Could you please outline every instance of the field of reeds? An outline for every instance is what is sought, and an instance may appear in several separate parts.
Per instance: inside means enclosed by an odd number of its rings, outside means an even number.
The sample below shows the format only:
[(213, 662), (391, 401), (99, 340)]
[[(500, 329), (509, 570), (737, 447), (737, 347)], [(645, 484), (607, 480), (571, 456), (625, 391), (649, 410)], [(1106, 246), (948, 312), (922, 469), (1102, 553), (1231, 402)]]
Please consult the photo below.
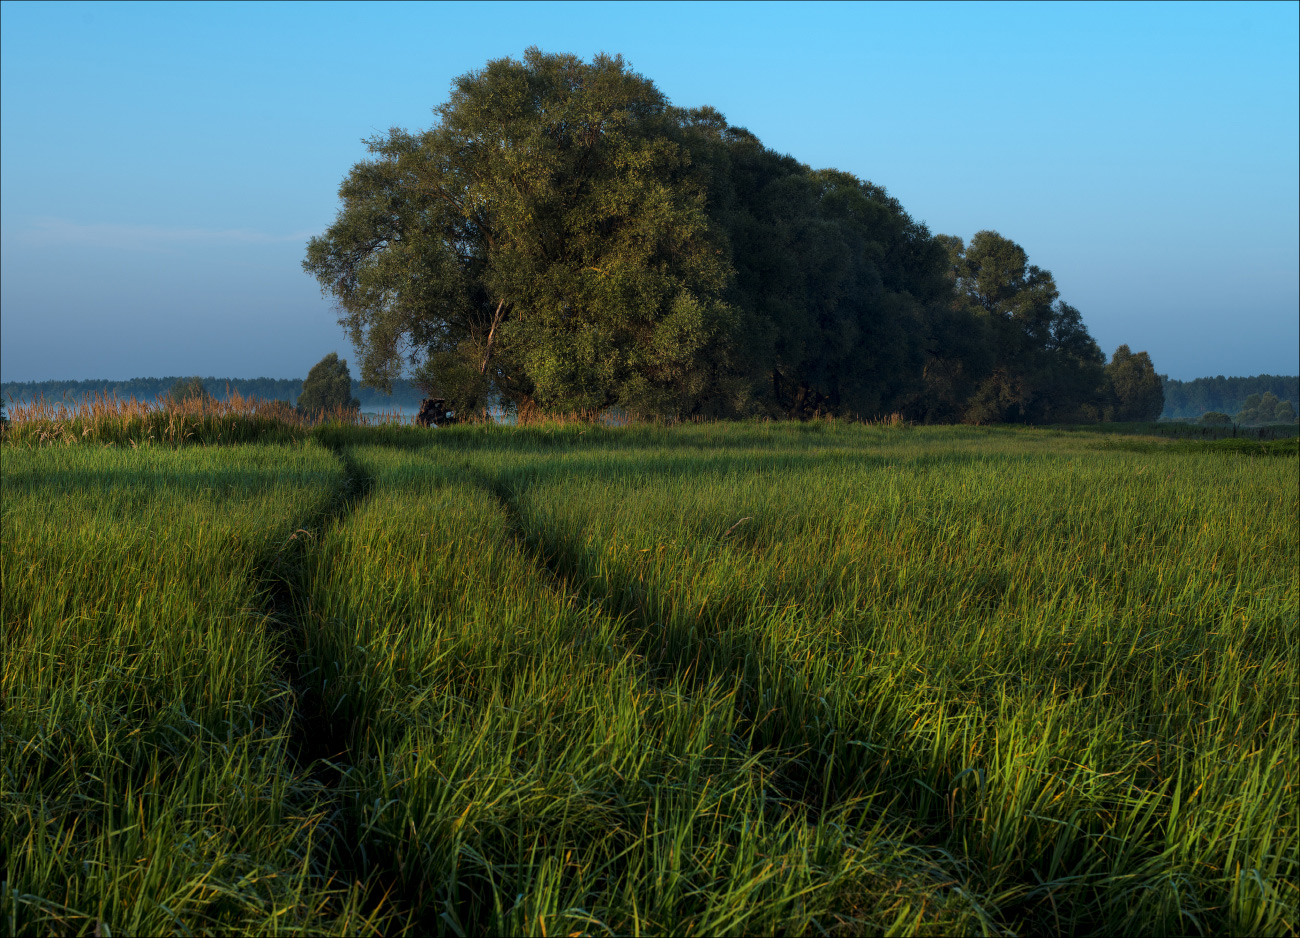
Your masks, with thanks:
[(257, 431), (256, 414), (225, 414), (222, 432), (159, 434), (148, 413), (117, 443), (108, 410), (59, 435), (19, 412), (0, 449), (4, 634), (0, 914), (9, 933), (892, 934), (1293, 934), (1300, 930), (1300, 690), (1300, 461), (1294, 441), (1186, 440), (1092, 432), (809, 423), (609, 427), (580, 422), (436, 429), (285, 420)]

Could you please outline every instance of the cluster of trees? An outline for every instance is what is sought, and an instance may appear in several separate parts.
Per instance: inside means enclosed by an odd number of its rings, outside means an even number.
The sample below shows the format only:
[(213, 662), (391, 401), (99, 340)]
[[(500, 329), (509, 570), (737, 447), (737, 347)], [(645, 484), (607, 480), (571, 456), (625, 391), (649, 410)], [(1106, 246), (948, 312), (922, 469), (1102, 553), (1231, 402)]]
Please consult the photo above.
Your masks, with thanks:
[(1106, 397), (1104, 419), (1122, 421), (1152, 421), (1158, 418), (1164, 406), (1163, 389), (1149, 356), (1146, 352), (1133, 353), (1126, 344), (1121, 344), (1116, 350), (1106, 368), (1106, 384), (1104, 390)]
[(1196, 419), (1209, 412), (1233, 415), (1247, 409), (1247, 400), (1253, 396), (1261, 398), (1267, 393), (1280, 402), (1290, 402), (1294, 409), (1300, 410), (1300, 376), (1261, 375), (1248, 377), (1219, 377), (1206, 377), (1184, 382), (1161, 375), (1165, 401), (1164, 417), (1172, 419)]
[(1297, 409), (1290, 400), (1280, 400), (1274, 393), (1266, 391), (1262, 394), (1249, 394), (1236, 416), (1236, 422), (1249, 425), (1258, 425), (1292, 423), (1297, 421)]
[(431, 130), (416, 133), (395, 129), (367, 141), (372, 157), (354, 166), (340, 187), (342, 206), (334, 225), (308, 245), (304, 267), (333, 299), (359, 353), (362, 383), (387, 390), (403, 376), (460, 411), (478, 409), (490, 400), (554, 411), (622, 409), (634, 414), (719, 416), (900, 413), (914, 420), (983, 422), (1154, 419), (1161, 411), (1160, 383), (1147, 355), (1121, 346), (1109, 366), (1075, 308), (1061, 300), (1051, 273), (1031, 264), (1023, 247), (991, 230), (963, 239), (932, 235), (880, 187), (838, 170), (816, 170), (771, 150), (712, 108), (678, 109), (619, 57), (599, 56), (591, 61), (529, 49), (522, 60), (500, 59), (457, 79)]
[(179, 404), (191, 401), (207, 402), (213, 399), (213, 395), (207, 390), (203, 379), (199, 376), (194, 376), (190, 378), (178, 380), (167, 392), (164, 399), (170, 403)]

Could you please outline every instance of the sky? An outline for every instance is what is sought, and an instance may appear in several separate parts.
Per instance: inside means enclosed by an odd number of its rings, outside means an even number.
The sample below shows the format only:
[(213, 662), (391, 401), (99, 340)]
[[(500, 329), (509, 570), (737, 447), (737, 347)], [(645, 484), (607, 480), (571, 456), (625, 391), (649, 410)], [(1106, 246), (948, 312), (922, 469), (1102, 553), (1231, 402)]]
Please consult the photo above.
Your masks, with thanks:
[(17, 381), (176, 375), (299, 378), (328, 351), (353, 356), (331, 304), (301, 267), (306, 240), (329, 226), (338, 208), (337, 186), (365, 152), (362, 139), (395, 127), (425, 129), (455, 77), (535, 45), (548, 52), (619, 53), (679, 106), (712, 105), (774, 149), (815, 167), (839, 168), (883, 186), (934, 232), (963, 236), (991, 228), (1023, 245), (1032, 262), (1053, 272), (1063, 299), (1077, 307), (1107, 354), (1122, 342), (1150, 353), (1158, 371), (1174, 377), (1300, 373), (1300, 3), (1066, 4), (499, 3), (495, 4), (3, 3), (0, 13), (0, 380)]

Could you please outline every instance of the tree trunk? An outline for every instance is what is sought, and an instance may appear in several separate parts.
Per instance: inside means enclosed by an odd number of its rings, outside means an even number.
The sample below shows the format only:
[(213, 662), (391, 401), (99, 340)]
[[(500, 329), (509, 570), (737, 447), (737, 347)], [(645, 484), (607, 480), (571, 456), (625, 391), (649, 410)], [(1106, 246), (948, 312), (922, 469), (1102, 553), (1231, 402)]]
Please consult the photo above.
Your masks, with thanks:
[(504, 298), (498, 303), (490, 329), (487, 340), (485, 354), (484, 358), (480, 367), (480, 373), (485, 375), (490, 358), (495, 332), (500, 322), (504, 305)]

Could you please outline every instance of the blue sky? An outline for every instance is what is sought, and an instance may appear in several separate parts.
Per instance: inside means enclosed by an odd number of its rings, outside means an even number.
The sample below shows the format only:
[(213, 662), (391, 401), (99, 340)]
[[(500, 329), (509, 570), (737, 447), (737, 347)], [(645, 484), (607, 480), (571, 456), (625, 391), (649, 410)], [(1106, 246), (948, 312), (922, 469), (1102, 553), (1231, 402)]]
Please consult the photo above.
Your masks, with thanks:
[(1049, 269), (1108, 354), (1121, 342), (1150, 352), (1158, 370), (1186, 379), (1209, 374), (1300, 373), (1300, 4), (358, 4), (5, 4), (0, 9), (0, 372), (5, 381), (180, 374), (299, 377), (328, 350), (352, 355), (330, 305), (300, 267), (304, 243), (334, 217), (338, 182), (364, 151), (359, 139), (391, 127), (424, 128), (457, 75), (535, 44), (548, 51), (620, 53), (680, 106), (712, 105), (772, 147), (812, 165), (837, 167), (884, 186), (933, 231), (966, 236), (989, 227), (1023, 244), (1033, 262)]

